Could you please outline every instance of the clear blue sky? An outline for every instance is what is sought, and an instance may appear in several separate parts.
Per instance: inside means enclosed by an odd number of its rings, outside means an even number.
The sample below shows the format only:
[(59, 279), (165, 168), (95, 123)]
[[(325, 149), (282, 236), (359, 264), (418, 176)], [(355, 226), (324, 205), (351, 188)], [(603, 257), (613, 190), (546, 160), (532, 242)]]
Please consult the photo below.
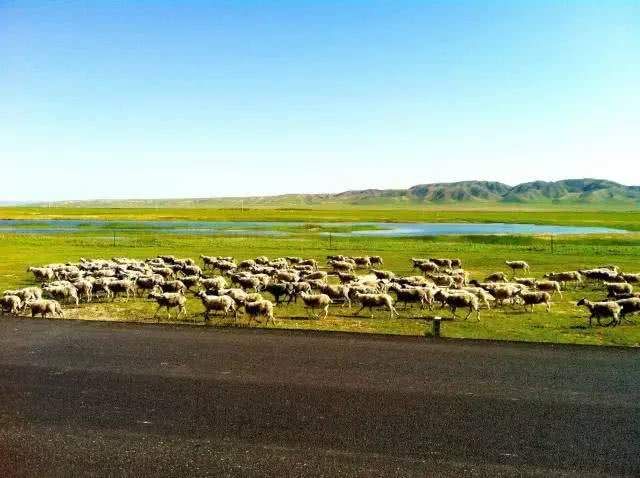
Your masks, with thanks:
[(407, 187), (418, 183), (474, 179), (500, 180), (512, 184), (528, 180), (599, 177), (640, 185), (640, 1), (421, 2), (245, 1), (116, 2), (96, 1), (0, 2), (0, 200), (227, 196), (274, 194), (288, 192), (328, 192), (371, 187)]

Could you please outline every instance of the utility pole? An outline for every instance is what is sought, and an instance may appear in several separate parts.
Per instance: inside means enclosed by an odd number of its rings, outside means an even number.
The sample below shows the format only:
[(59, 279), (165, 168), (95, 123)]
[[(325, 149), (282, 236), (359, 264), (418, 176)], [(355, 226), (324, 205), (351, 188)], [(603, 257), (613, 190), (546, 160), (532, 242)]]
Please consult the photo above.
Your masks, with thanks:
[(554, 254), (554, 236), (552, 233), (551, 238), (551, 253)]

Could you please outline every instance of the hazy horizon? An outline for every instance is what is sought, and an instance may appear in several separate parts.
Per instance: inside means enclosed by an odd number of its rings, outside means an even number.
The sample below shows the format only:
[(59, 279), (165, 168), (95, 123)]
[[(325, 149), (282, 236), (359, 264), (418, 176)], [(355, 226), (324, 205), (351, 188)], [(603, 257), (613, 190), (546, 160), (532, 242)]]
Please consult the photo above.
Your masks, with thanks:
[(499, 181), (511, 185), (532, 181), (587, 177), (606, 179), (629, 185), (640, 184), (637, 155), (640, 150), (640, 64), (636, 61), (640, 45), (640, 5), (629, 2), (523, 2), (518, 4), (462, 2), (450, 5), (415, 1), (354, 3), (256, 2), (161, 2), (134, 4), (113, 1), (61, 2), (0, 2), (0, 97), (3, 107), (0, 113), (1, 202), (77, 200), (236, 197), (339, 192), (364, 189), (405, 189), (417, 184), (469, 180)]

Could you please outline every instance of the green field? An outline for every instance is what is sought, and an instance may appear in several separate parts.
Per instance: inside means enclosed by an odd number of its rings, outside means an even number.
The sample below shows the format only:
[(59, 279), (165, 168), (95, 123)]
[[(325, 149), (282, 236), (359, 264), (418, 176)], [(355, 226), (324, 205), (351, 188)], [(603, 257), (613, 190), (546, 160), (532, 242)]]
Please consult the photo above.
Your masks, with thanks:
[[(613, 263), (628, 271), (640, 271), (640, 234), (557, 237), (552, 245), (549, 238), (524, 236), (457, 236), (421, 238), (398, 238), (334, 237), (330, 245), (326, 237), (302, 233), (284, 237), (229, 237), (158, 235), (149, 230), (118, 232), (115, 244), (112, 235), (99, 230), (87, 230), (79, 234), (45, 235), (0, 234), (0, 290), (30, 285), (33, 278), (25, 272), (28, 266), (54, 262), (77, 261), (79, 257), (108, 258), (115, 256), (142, 258), (165, 254), (196, 258), (200, 255), (234, 255), (238, 260), (265, 254), (271, 257), (296, 255), (315, 258), (323, 262), (327, 254), (343, 253), (348, 255), (379, 254), (385, 259), (385, 267), (399, 274), (411, 274), (410, 257), (439, 256), (460, 257), (473, 278), (481, 278), (492, 271), (505, 270), (504, 259), (523, 259), (532, 265), (532, 276), (541, 277), (545, 272), (575, 269)], [(584, 295), (594, 300), (603, 297), (603, 291), (587, 288), (567, 291), (563, 300), (556, 296), (550, 315), (541, 308), (532, 314), (510, 306), (489, 311), (483, 310), (480, 322), (448, 321), (444, 326), (444, 335), (450, 337), (637, 346), (640, 342), (640, 325), (624, 324), (618, 327), (587, 327), (587, 310), (575, 307), (575, 301)], [(276, 307), (277, 327), (423, 335), (429, 325), (419, 317), (434, 314), (450, 317), (449, 311), (420, 312), (416, 309), (402, 310), (400, 319), (389, 320), (382, 311), (372, 319), (367, 316), (353, 317), (348, 309), (334, 306), (327, 320), (309, 320), (301, 306)], [(478, 214), (486, 221), (535, 222), (623, 227), (637, 230), (636, 213), (510, 211), (394, 211), (404, 220), (479, 221)], [(83, 304), (78, 308), (65, 308), (70, 318), (150, 321), (155, 308), (154, 303), (142, 299), (119, 301)], [(238, 219), (240, 211), (192, 210), (153, 210), (82, 210), (74, 212), (86, 217), (110, 218), (114, 220), (151, 219), (174, 217), (194, 219)], [(282, 217), (282, 211), (245, 211), (251, 218), (318, 221), (345, 220), (383, 220), (389, 212), (350, 210), (346, 211), (290, 211), (290, 216)], [(2, 210), (1, 217), (69, 217), (69, 210), (37, 210), (17, 208)], [(202, 306), (193, 297), (189, 303), (189, 315), (184, 321), (202, 323)], [(212, 320), (212, 326), (232, 326), (232, 320)], [(245, 318), (238, 326), (247, 326)]]
[(318, 209), (291, 208), (283, 209), (225, 209), (167, 208), (149, 209), (127, 208), (30, 208), (26, 207), (0, 208), (0, 219), (99, 219), (116, 221), (157, 220), (260, 221), (342, 222), (432, 222), (521, 223), (603, 227), (618, 228), (633, 231), (640, 231), (640, 210), (600, 210), (588, 209), (576, 210), (516, 208), (512, 207), (495, 207), (490, 209), (470, 207), (466, 209), (446, 209), (429, 207), (412, 209), (374, 209), (368, 208)]

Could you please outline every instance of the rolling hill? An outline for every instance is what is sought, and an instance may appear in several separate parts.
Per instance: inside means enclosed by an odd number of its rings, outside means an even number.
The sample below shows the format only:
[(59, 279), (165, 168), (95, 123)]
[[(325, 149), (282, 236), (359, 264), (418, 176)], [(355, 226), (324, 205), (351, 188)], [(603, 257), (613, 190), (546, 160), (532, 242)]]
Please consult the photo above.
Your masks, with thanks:
[(498, 182), (484, 181), (471, 181), (421, 184), (405, 189), (371, 189), (347, 191), (335, 194), (288, 194), (273, 196), (237, 197), (222, 197), (179, 199), (105, 200), (56, 202), (52, 205), (60, 207), (214, 207), (228, 208), (243, 207), (249, 208), (268, 207), (410, 206), (459, 204), (468, 205), (523, 205), (540, 206), (567, 205), (637, 207), (640, 203), (640, 186), (627, 186), (607, 180), (588, 179), (570, 179), (551, 182), (541, 181), (528, 182), (513, 186)]

